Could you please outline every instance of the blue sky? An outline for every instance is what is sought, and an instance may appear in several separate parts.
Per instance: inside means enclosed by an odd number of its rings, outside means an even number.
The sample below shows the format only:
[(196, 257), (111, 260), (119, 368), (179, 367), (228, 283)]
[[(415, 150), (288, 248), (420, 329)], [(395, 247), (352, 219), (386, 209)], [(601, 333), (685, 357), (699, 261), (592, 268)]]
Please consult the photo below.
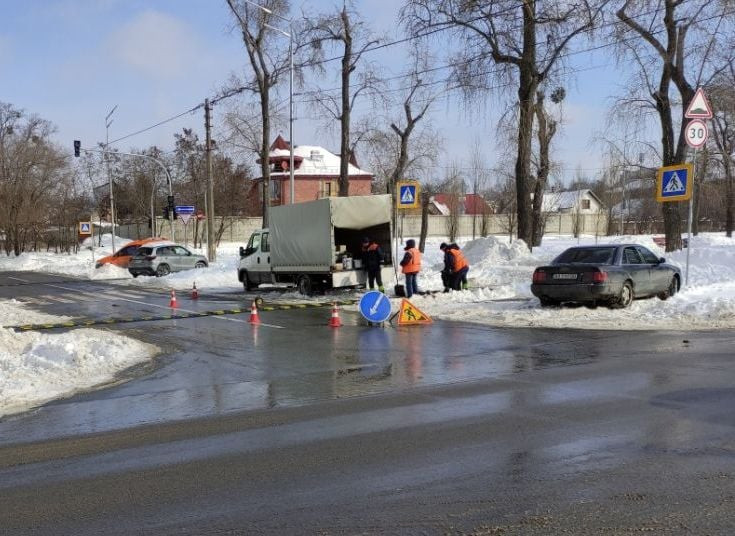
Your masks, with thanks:
[[(112, 141), (181, 113), (217, 93), (233, 73), (243, 72), (245, 57), (239, 34), (231, 31), (232, 22), (225, 0), (41, 0), (2, 1), (3, 23), (0, 27), (0, 100), (52, 121), (58, 129), (56, 140), (71, 151), (72, 139), (81, 139), (84, 147), (105, 139), (104, 116), (117, 104), (109, 134)], [(575, 67), (582, 70), (568, 87), (564, 110), (565, 123), (557, 141), (556, 160), (561, 161), (568, 179), (578, 167), (591, 174), (602, 165), (601, 148), (590, 145), (590, 140), (606, 126), (605, 114), (619, 78), (610, 48), (575, 59)], [(446, 140), (443, 166), (453, 160), (466, 160), (474, 140), (481, 139), (491, 165), (497, 152), (495, 143), (498, 102), (492, 99), (484, 106), (469, 111), (454, 100), (440, 102), (432, 114), (433, 123), (444, 130)], [(118, 143), (120, 151), (154, 145), (169, 151), (173, 146), (173, 134), (183, 127), (193, 127), (203, 139), (203, 111), (198, 112)], [(395, 18), (400, 2), (390, 0), (362, 0), (356, 6), (375, 29), (398, 35)], [(336, 151), (338, 144), (337, 132), (330, 136), (299, 115), (311, 115), (297, 110), (294, 138), (297, 144), (321, 145)], [(386, 73), (402, 72), (402, 51), (393, 48), (372, 59), (386, 62)], [(311, 14), (331, 10), (336, 2), (315, 0), (298, 4)]]

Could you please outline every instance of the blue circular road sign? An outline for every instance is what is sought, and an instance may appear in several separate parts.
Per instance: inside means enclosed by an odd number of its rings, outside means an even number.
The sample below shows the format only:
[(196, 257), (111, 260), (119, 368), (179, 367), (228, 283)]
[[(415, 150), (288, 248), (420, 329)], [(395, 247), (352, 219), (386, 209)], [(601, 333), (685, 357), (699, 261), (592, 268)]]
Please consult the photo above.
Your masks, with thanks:
[(391, 313), (391, 306), (389, 298), (381, 292), (377, 291), (368, 291), (361, 299), (359, 303), (359, 309), (364, 318), (370, 322), (380, 323), (388, 319)]

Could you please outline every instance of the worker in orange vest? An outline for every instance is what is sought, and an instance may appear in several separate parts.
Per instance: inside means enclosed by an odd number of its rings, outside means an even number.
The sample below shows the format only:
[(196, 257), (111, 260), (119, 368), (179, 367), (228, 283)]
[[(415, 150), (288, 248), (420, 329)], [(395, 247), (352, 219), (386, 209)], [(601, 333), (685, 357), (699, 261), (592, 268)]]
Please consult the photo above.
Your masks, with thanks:
[(439, 248), (444, 252), (444, 268), (442, 271), (442, 279), (444, 286), (444, 292), (449, 292), (450, 289), (456, 290), (460, 290), (468, 288), (467, 281), (467, 275), (469, 268), (469, 264), (457, 244), (455, 243), (450, 244), (442, 243)]
[(406, 282), (406, 297), (409, 298), (414, 294), (419, 294), (417, 278), (421, 268), (421, 252), (416, 247), (415, 240), (410, 239), (406, 241), (406, 245), (404, 249), (405, 253), (403, 258), (400, 262), (403, 274), (405, 274)]

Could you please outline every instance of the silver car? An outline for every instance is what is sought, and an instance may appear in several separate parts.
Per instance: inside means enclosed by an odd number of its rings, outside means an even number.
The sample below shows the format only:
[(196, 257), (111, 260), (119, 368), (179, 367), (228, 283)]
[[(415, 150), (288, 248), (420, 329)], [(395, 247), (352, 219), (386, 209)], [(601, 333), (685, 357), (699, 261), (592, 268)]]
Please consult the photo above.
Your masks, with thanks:
[(208, 266), (207, 257), (193, 253), (186, 248), (180, 245), (168, 243), (140, 247), (135, 255), (131, 260), (127, 269), (135, 278), (139, 275), (147, 275), (164, 276), (172, 272), (187, 270), (194, 268), (204, 268)]

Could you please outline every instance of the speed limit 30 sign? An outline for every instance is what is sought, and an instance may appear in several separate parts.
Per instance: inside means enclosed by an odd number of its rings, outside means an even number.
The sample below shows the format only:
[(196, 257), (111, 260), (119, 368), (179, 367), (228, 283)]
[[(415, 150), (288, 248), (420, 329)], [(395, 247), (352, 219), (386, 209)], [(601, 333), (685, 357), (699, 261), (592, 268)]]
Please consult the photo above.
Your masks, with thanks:
[(687, 144), (691, 147), (695, 149), (701, 148), (706, 143), (708, 136), (708, 129), (706, 123), (700, 119), (694, 119), (687, 124), (685, 131), (685, 139)]

